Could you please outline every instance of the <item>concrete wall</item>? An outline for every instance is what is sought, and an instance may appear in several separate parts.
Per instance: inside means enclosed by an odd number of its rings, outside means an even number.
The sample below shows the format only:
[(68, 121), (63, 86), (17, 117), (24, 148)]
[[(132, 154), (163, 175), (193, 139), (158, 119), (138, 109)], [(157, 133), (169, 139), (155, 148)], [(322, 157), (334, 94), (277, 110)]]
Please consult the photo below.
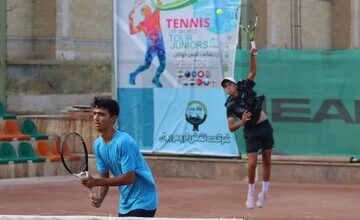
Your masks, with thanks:
[(267, 48), (291, 48), (290, 29), (290, 1), (285, 0), (267, 0), (267, 16), (268, 14), (267, 21), (267, 36), (266, 34), (267, 40)]
[(6, 25), (7, 21), (6, 2), (4, 1), (0, 1), (0, 101), (3, 105), (5, 104), (6, 106), (6, 43), (7, 45), (6, 38), (6, 34), (7, 30)]
[(8, 0), (8, 60), (35, 59), (67, 59), (71, 60), (106, 59), (111, 59), (112, 55), (112, 48), (111, 44), (112, 34), (112, 0), (35, 0), (31, 1), (27, 0)]
[(15, 59), (51, 59), (55, 58), (55, 45), (51, 42), (56, 36), (56, 1), (52, 0), (48, 1), (40, 0), (35, 1), (17, 0), (7, 1), (8, 5), (8, 18), (7, 22), (8, 26), (8, 52), (7, 50), (8, 60)]
[(267, 35), (267, 30), (268, 28), (267, 23), (269, 14), (268, 16), (268, 14), (267, 7), (264, 7), (264, 2), (267, 2), (263, 0), (251, 0), (253, 6), (258, 14), (259, 18), (259, 20), (256, 32), (256, 42), (258, 49), (266, 48), (268, 43)]
[[(294, 49), (294, 38), (298, 35), (300, 44), (302, 49), (350, 49), (358, 48), (360, 43), (359, 36), (360, 36), (359, 15), (360, 9), (359, 2), (355, 0), (267, 0), (262, 2), (262, 6), (258, 1), (254, 1), (254, 4), (260, 12), (263, 8), (267, 9), (266, 25), (267, 31), (263, 33), (262, 27), (258, 27), (262, 34), (257, 34), (257, 39), (260, 39), (260, 42), (264, 42), (263, 37), (267, 37), (267, 44), (260, 46), (270, 48), (290, 48)], [(294, 7), (297, 2), (300, 6), (298, 12), (302, 16), (298, 17), (298, 22), (295, 21)], [(259, 13), (260, 19), (263, 21), (262, 17), (265, 13)], [(295, 33), (297, 28), (299, 33)], [(293, 25), (300, 25), (299, 27)]]
[(45, 114), (49, 112), (54, 115), (64, 114), (61, 112), (67, 108), (65, 107), (70, 107), (76, 105), (90, 105), (92, 100), (96, 96), (105, 96), (109, 97), (112, 96), (108, 93), (106, 94), (103, 93), (99, 94), (86, 94), (80, 95), (82, 94), (64, 95), (13, 95), (8, 97), (7, 108), (9, 112), (15, 112), (18, 114), (27, 114), (25, 115), (34, 114)]
[(348, 0), (346, 1), (332, 1), (332, 29), (331, 36), (333, 41), (332, 44), (332, 48), (335, 49), (347, 49), (352, 47), (352, 41), (351, 30), (353, 25), (354, 19), (352, 22), (351, 15), (351, 10), (355, 10), (350, 8), (354, 2)]
[(68, 106), (83, 104), (89, 105), (93, 97), (98, 95), (105, 96), (111, 96), (112, 89), (111, 87), (112, 71), (110, 62), (83, 62), (73, 61), (64, 63), (58, 62), (28, 62), (14, 63), (8, 62), (7, 71), (7, 99), (8, 111), (19, 114), (61, 114), (60, 110)]
[[(332, 45), (332, 30), (331, 26), (332, 18), (332, 5), (330, 1), (314, 0), (303, 0), (297, 1), (297, 8), (294, 0), (268, 0), (267, 3), (267, 48), (287, 48), (296, 49), (294, 46), (294, 39), (299, 38), (296, 43), (300, 44), (299, 49), (331, 49)], [(299, 16), (295, 16), (297, 12)], [(339, 2), (339, 0), (334, 0)]]
[(301, 21), (302, 47), (304, 49), (332, 49), (332, 30), (331, 26), (333, 18), (332, 13), (332, 8), (331, 1), (325, 0), (302, 0), (301, 7)]
[(351, 29), (351, 47), (355, 49), (360, 49), (360, 2), (357, 0), (352, 0), (351, 3), (352, 3), (351, 12), (351, 20), (352, 24)]
[(99, 60), (112, 58), (112, 0), (78, 0), (74, 1), (70, 0), (63, 0), (58, 2), (58, 13), (57, 20), (58, 30), (56, 48), (56, 55), (58, 59), (82, 60), (95, 59)]
[[(66, 59), (70, 60), (111, 59), (112, 47), (111, 43), (112, 35), (112, 0), (104, 0), (8, 0), (8, 59)], [(259, 48), (292, 48), (293, 28), (291, 22), (291, 6), (297, 2), (301, 4), (300, 10), (301, 18), (301, 33), (299, 33), (303, 49), (346, 49), (359, 46), (359, 18), (359, 2), (354, 0), (251, 0), (260, 18), (257, 30), (257, 39)]]
[[(217, 179), (225, 181), (234, 180), (247, 182), (247, 161), (242, 159), (221, 159), (199, 158), (190, 158), (155, 156), (145, 156), (154, 176), (159, 177)], [(360, 184), (360, 164), (351, 164), (343, 162), (325, 162), (281, 161), (274, 160), (272, 167), (271, 182), (296, 183), (321, 184), (333, 184), (356, 185)], [(60, 162), (44, 162), (46, 163), (34, 164), (29, 163), (19, 164), (0, 165), (0, 178), (32, 177), (41, 176), (68, 175)], [(96, 175), (95, 159), (90, 156), (89, 165), (89, 172)], [(256, 180), (261, 182), (262, 170), (260, 161), (257, 171)]]
[[(154, 175), (158, 177), (172, 177), (195, 178), (215, 179), (224, 180), (232, 180), (247, 181), (247, 160), (241, 159), (220, 159), (198, 158), (185, 158), (169, 157), (147, 156), (146, 159)], [(279, 160), (273, 159), (272, 166), (271, 182), (307, 183), (318, 184), (360, 184), (360, 164), (351, 164), (347, 162), (321, 161), (310, 161), (306, 162), (299, 160)], [(260, 161), (257, 168), (256, 180), (262, 181), (262, 166)]]

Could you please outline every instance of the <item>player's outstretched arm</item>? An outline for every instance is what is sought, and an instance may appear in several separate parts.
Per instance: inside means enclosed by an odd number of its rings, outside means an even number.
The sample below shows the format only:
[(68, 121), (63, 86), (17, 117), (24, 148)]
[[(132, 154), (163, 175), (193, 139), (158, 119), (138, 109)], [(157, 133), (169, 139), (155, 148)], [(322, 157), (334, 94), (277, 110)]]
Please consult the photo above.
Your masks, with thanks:
[(82, 179), (82, 184), (87, 187), (90, 188), (98, 186), (117, 186), (128, 185), (133, 184), (133, 183), (135, 180), (135, 172), (129, 172), (120, 176), (114, 177), (108, 177), (92, 178), (94, 177)]
[(256, 62), (256, 57), (255, 52), (256, 54), (256, 49), (252, 49), (250, 52), (250, 71), (248, 77), (248, 79), (254, 81), (256, 74), (257, 69)]

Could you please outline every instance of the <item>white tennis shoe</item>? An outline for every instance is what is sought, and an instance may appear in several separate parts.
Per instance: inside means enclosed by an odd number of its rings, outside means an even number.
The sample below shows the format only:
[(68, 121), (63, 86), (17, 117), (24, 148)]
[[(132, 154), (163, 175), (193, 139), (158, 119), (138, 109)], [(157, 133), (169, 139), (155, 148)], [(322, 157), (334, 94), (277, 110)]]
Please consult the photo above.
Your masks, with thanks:
[(245, 203), (247, 208), (249, 209), (253, 209), (255, 206), (255, 199), (253, 194), (248, 194), (247, 197), (246, 203)]
[(257, 202), (256, 203), (259, 208), (260, 208), (264, 207), (267, 195), (268, 194), (264, 192), (260, 192), (262, 193), (259, 193)]

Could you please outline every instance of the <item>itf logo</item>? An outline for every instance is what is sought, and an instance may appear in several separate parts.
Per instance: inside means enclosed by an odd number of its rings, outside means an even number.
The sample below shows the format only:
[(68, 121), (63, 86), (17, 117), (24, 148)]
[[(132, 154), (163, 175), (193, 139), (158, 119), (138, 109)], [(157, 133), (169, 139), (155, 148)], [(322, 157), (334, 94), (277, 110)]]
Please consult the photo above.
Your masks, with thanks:
[(191, 101), (187, 104), (185, 116), (187, 122), (193, 125), (193, 131), (198, 131), (199, 129), (199, 125), (203, 123), (206, 120), (207, 116), (207, 111), (206, 107), (202, 102), (194, 100), (195, 101)]

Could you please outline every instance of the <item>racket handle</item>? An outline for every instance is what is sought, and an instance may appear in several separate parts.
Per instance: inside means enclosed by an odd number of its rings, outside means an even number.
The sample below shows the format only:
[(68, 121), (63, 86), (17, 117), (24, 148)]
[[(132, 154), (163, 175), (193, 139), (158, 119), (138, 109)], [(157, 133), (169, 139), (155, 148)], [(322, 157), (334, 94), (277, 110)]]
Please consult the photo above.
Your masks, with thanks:
[(250, 42), (251, 46), (251, 50), (250, 48), (251, 52), (253, 52), (254, 55), (258, 54), (257, 53), (256, 44), (254, 40), (253, 40), (251, 41)]
[[(99, 197), (96, 192), (96, 188), (90, 188), (88, 189), (90, 194), (91, 194), (91, 197), (97, 199)], [(101, 206), (101, 202), (97, 202), (95, 205), (96, 208), (99, 208)]]
[[(99, 197), (96, 191), (96, 188), (90, 188), (88, 189), (90, 194), (91, 194), (92, 198), (96, 198), (97, 199)], [(99, 208), (101, 206), (101, 202), (97, 202), (95, 205), (96, 208)], [(85, 176), (88, 177), (91, 175), (87, 172), (89, 171), (85, 171)]]

